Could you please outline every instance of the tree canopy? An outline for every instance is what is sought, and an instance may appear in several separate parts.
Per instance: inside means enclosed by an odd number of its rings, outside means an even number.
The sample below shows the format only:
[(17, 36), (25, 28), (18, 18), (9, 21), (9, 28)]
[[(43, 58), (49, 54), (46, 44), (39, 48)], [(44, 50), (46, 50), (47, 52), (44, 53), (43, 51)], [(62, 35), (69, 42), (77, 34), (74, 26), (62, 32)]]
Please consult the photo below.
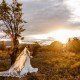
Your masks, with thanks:
[(21, 32), (22, 32), (26, 29), (23, 28), (24, 26), (25, 21), (22, 19), (22, 14), (23, 16), (22, 9), (22, 4), (17, 2), (17, 0), (13, 0), (12, 4), (8, 5), (10, 4), (7, 4), (5, 0), (3, 0), (1, 4), (0, 5), (0, 19), (2, 23), (2, 25), (1, 29), (2, 29), (5, 34), (6, 32), (6, 36), (7, 34), (10, 38), (14, 39), (13, 38), (17, 37), (21, 37)]

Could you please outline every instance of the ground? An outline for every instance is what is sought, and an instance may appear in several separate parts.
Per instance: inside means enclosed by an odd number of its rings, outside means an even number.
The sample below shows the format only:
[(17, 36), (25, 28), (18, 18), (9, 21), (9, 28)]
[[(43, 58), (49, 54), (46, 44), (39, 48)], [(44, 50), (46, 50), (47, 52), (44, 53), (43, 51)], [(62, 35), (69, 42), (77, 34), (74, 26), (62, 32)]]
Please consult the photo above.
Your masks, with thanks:
[[(34, 73), (27, 76), (21, 79), (22, 80), (80, 80), (79, 76), (80, 78), (80, 55), (79, 53), (75, 54), (77, 53), (66, 52), (58, 53), (60, 52), (56, 53), (58, 52), (53, 53), (55, 52), (49, 52), (51, 51), (47, 52), (46, 52), (42, 51), (44, 52), (39, 52), (31, 59), (31, 63), (33, 66), (34, 67), (39, 69), (38, 73), (34, 74)], [(10, 62), (7, 58), (6, 62), (5, 60), (1, 63), (0, 64), (0, 70), (5, 70), (9, 68), (10, 66)], [(21, 80), (17, 78), (9, 78), (11, 77), (7, 78), (4, 78), (0, 77), (0, 80)]]
[(46, 78), (46, 80), (78, 80), (78, 79), (80, 75), (80, 54), (77, 54), (69, 52), (58, 53), (50, 52), (43, 52), (38, 54), (37, 54), (35, 58), (32, 59), (32, 61), (34, 64), (34, 66), (39, 68), (39, 73), (44, 74), (45, 74)]

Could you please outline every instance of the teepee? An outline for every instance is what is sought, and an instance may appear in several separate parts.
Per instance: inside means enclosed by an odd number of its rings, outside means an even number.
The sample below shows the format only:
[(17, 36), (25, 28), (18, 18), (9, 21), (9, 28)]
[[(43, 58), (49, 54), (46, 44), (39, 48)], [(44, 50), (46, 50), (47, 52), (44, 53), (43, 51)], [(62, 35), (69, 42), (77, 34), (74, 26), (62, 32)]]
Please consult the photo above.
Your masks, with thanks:
[(30, 63), (30, 56), (31, 58), (29, 50), (25, 47), (23, 51), (21, 53), (17, 58), (15, 62), (10, 68), (10, 69), (6, 71), (0, 72), (0, 76), (5, 76), (18, 77), (22, 77), (26, 75), (27, 75), (28, 71), (30, 73), (39, 71), (38, 70), (38, 68), (33, 68)]

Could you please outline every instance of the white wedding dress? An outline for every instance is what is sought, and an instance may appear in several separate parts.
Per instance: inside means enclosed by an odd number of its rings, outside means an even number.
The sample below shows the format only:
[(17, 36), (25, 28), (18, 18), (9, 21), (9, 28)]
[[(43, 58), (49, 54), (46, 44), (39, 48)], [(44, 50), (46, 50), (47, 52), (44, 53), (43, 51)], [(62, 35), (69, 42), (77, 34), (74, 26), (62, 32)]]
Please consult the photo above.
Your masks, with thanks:
[(30, 56), (31, 58), (29, 50), (25, 47), (24, 49), (18, 57), (15, 62), (10, 68), (10, 69), (6, 71), (0, 72), (0, 76), (5, 76), (18, 77), (22, 77), (26, 75), (27, 75), (28, 71), (30, 73), (37, 72), (38, 70), (38, 68), (33, 68), (30, 63)]

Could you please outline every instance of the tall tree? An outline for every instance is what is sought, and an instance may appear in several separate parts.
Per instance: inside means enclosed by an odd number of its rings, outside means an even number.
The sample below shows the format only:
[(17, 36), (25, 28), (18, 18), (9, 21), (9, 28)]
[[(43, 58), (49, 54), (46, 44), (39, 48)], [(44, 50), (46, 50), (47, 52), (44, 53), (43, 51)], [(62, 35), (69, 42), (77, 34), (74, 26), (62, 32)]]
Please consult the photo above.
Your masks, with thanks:
[(3, 25), (2, 25), (1, 29), (2, 29), (5, 34), (6, 32), (6, 35), (10, 37), (13, 44), (12, 49), (12, 51), (10, 55), (11, 57), (11, 64), (13, 64), (14, 63), (16, 58), (16, 53), (17, 55), (19, 48), (18, 50), (19, 42), (18, 38), (21, 37), (21, 33), (25, 30), (24, 27), (24, 23), (26, 23), (22, 18), (23, 15), (22, 10), (22, 4), (20, 3), (16, 0), (12, 0), (12, 4), (5, 3), (7, 2), (4, 0), (2, 0), (2, 3), (0, 5), (0, 20)]

